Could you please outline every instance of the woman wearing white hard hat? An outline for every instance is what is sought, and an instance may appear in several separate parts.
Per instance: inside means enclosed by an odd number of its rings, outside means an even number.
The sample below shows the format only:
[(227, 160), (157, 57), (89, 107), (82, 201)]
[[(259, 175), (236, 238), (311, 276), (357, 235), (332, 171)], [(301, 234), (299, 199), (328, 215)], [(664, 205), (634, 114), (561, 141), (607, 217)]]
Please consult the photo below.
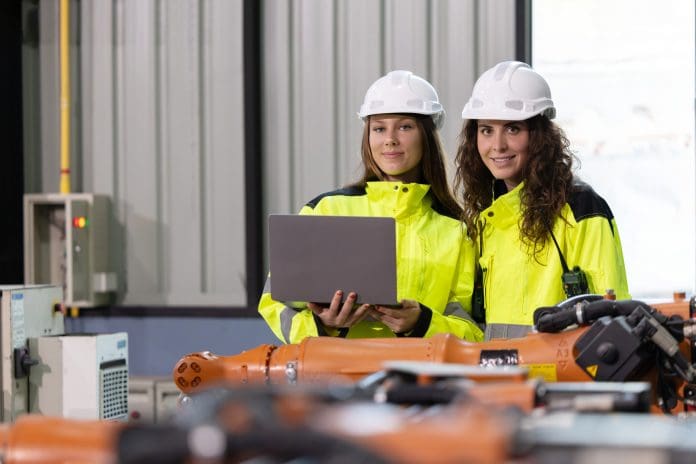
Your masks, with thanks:
[(571, 296), (586, 293), (603, 294), (611, 289), (619, 299), (630, 298), (617, 225), (608, 204), (588, 185), (579, 181), (572, 173), (573, 156), (569, 149), (569, 143), (561, 129), (552, 120), (556, 112), (546, 80), (524, 62), (505, 61), (481, 74), (461, 115), (465, 122), (461, 132), (457, 156), (456, 186), (462, 197), (465, 224), (478, 249), (478, 260), (474, 312), (480, 322), (485, 316), (486, 339), (522, 337), (533, 327), (533, 313), (539, 307), (555, 305)]
[(299, 214), (357, 216), (390, 216), (396, 219), (397, 247), (397, 294), (402, 307), (396, 308), (355, 304), (356, 296), (349, 288), (337, 291), (328, 307), (312, 303), (292, 307), (272, 300), (270, 293), (270, 276), (259, 304), (259, 311), (277, 337), (285, 343), (296, 343), (308, 336), (333, 336), (355, 338), (378, 337), (427, 337), (439, 333), (452, 333), (462, 338), (474, 341), (482, 340), (482, 332), (469, 316), (474, 274), (474, 247), (460, 221), (461, 210), (448, 185), (444, 155), (438, 131), (444, 119), (445, 113), (434, 88), (425, 80), (407, 71), (393, 71), (374, 82), (368, 90), (358, 115), (364, 122), (361, 153), (364, 171), (360, 181), (341, 189), (322, 194), (306, 204)]

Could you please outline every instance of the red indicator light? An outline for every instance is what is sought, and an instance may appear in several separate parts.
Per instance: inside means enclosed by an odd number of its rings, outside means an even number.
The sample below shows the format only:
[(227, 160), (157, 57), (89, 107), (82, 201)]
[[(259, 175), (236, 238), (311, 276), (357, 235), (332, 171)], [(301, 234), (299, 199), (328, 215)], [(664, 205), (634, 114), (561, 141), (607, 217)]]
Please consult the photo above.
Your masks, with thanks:
[(72, 222), (74, 227), (80, 229), (87, 227), (89, 223), (87, 218), (83, 216), (76, 216), (78, 217), (74, 217)]

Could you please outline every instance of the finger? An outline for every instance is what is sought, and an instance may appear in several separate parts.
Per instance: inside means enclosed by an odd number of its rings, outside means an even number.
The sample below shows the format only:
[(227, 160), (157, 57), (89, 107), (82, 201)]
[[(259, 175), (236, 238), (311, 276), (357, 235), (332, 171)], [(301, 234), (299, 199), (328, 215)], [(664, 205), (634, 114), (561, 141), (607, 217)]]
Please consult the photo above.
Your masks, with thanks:
[(396, 309), (384, 306), (376, 306), (375, 309), (384, 316), (388, 316), (394, 318), (394, 317), (398, 317), (400, 311), (403, 311), (400, 309)]
[(350, 292), (347, 297), (345, 301), (341, 307), (340, 311), (337, 316), (337, 322), (342, 325), (347, 324), (351, 321), (351, 317), (353, 314), (353, 309), (355, 301), (357, 296), (354, 292)]
[(355, 302), (357, 298), (357, 294), (354, 292), (349, 292), (348, 296), (343, 304), (342, 311), (347, 309), (351, 311), (352, 312)]
[(371, 306), (368, 310), (366, 314), (372, 317), (372, 318), (376, 320), (381, 321), (383, 314), (377, 310), (375, 306)]
[(337, 290), (334, 295), (330, 303), (330, 305), (329, 310), (333, 312), (331, 313), (337, 314), (339, 313), (341, 306), (341, 301), (343, 297), (343, 291), (341, 290)]
[(372, 305), (368, 304), (363, 304), (353, 311), (350, 319), (352, 324), (355, 324), (363, 320), (369, 313)]

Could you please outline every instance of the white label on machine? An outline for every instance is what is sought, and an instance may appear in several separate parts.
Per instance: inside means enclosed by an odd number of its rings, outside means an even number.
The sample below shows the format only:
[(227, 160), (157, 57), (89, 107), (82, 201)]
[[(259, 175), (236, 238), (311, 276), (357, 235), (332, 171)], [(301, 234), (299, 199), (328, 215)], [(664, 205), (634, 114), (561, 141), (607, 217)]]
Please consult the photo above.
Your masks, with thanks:
[(26, 335), (24, 321), (24, 293), (12, 293), (11, 300), (12, 335), (12, 348), (20, 348), (26, 346)]

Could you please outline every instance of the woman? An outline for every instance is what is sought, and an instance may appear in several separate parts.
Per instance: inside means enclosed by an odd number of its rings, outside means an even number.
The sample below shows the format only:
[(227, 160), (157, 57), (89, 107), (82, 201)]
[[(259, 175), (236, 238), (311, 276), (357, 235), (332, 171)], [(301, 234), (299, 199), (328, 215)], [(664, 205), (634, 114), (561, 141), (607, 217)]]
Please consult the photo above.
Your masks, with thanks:
[(407, 71), (393, 71), (374, 82), (367, 92), (359, 113), (364, 122), (361, 152), (364, 172), (361, 180), (342, 189), (322, 194), (305, 205), (299, 214), (359, 216), (390, 216), (396, 219), (397, 247), (397, 295), (402, 304), (397, 308), (366, 304), (355, 305), (356, 295), (347, 288), (337, 291), (328, 307), (313, 303), (296, 308), (271, 299), (269, 278), (259, 304), (259, 311), (279, 339), (286, 343), (296, 343), (308, 336), (335, 336), (352, 338), (373, 337), (427, 337), (437, 333), (447, 332), (472, 341), (481, 340), (483, 333), (469, 317), (470, 301), (473, 287), (474, 249), (460, 221), (461, 209), (448, 187), (444, 155), (437, 129), (442, 125), (445, 113), (434, 88), (425, 80)]
[(485, 339), (521, 337), (532, 329), (534, 309), (556, 304), (570, 296), (581, 293), (604, 293), (611, 289), (619, 299), (630, 298), (619, 235), (614, 217), (607, 203), (589, 186), (574, 178), (569, 143), (561, 129), (551, 121), (556, 115), (549, 87), (544, 78), (524, 63), (507, 60), (481, 74), (462, 113), (464, 122), (457, 154), (456, 190), (462, 193), (465, 224), (478, 249), (477, 287), (481, 287), (486, 326)]

